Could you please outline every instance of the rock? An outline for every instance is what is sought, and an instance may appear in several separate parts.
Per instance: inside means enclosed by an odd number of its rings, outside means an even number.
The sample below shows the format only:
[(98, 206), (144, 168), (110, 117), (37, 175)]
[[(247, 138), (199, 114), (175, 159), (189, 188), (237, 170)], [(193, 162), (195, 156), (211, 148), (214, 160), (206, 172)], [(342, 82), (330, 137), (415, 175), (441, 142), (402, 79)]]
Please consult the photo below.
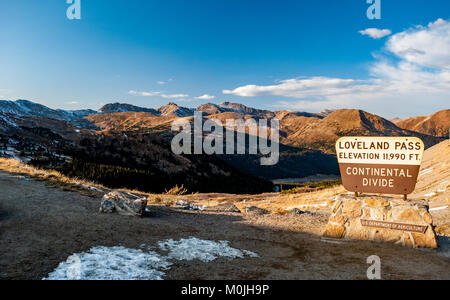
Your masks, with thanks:
[(113, 191), (103, 197), (100, 207), (99, 211), (102, 213), (117, 213), (121, 215), (132, 216), (143, 216), (145, 213), (147, 205), (147, 200), (137, 195), (125, 192), (117, 191)]
[[(103, 199), (101, 203), (99, 211), (102, 213), (114, 213), (115, 211), (115, 206), (114, 202), (109, 200), (109, 199)], [(105, 194), (104, 198), (107, 196)]]
[(362, 215), (362, 203), (359, 201), (348, 201), (350, 202), (345, 202), (343, 205), (342, 214), (349, 218), (354, 218), (361, 217)]
[(417, 222), (421, 223), (422, 221), (422, 219), (418, 212), (418, 211), (415, 210), (411, 208), (402, 212), (397, 218), (400, 221), (404, 221)]
[(387, 216), (388, 212), (385, 207), (379, 207), (377, 208), (372, 208), (371, 211), (371, 219), (381, 221), (387, 221)]
[(427, 230), (425, 234), (412, 233), (413, 238), (415, 242), (415, 246), (419, 248), (430, 248), (437, 249), (438, 247), (438, 243), (435, 237), (435, 233), (432, 227), (430, 226)]
[(357, 220), (351, 220), (347, 229), (347, 234), (346, 238), (350, 239), (359, 240), (369, 240), (369, 229), (365, 227), (362, 226), (360, 221), (356, 219)]
[(183, 209), (193, 211), (203, 211), (208, 207), (206, 206), (199, 206), (192, 204), (188, 204), (187, 206), (183, 207)]
[(306, 214), (308, 213), (297, 208), (295, 208), (293, 209), (289, 212), (289, 215), (301, 215)]
[(348, 218), (344, 216), (334, 216), (330, 217), (329, 221), (333, 223), (336, 223), (340, 225), (345, 225), (348, 220)]
[(246, 208), (246, 214), (265, 215), (271, 213), (267, 210), (259, 208), (255, 206), (253, 206), (251, 207)]
[(342, 238), (345, 236), (346, 230), (344, 226), (340, 225), (336, 225), (328, 224), (323, 235), (324, 237), (333, 238)]
[(368, 198), (370, 199), (365, 199), (365, 203), (370, 207), (386, 207), (390, 206), (390, 202), (387, 201), (383, 199), (377, 198)]
[(343, 202), (340, 200), (336, 200), (334, 203), (333, 207), (332, 208), (332, 212), (335, 213), (336, 213), (341, 206)]
[(433, 222), (433, 220), (431, 214), (427, 213), (425, 213), (423, 217), (423, 218), (425, 222), (425, 223), (430, 224), (434, 223)]
[(375, 241), (386, 242), (394, 243), (401, 239), (402, 235), (402, 233), (401, 231), (397, 231), (386, 229), (376, 229), (375, 233), (373, 238)]

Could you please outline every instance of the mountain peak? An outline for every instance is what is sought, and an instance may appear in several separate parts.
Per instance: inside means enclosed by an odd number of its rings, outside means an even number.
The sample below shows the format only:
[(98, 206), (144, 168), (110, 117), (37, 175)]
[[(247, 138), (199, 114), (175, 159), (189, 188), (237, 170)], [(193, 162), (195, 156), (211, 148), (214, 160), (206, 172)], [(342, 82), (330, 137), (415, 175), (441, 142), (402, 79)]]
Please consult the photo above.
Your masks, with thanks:
[(151, 113), (156, 115), (160, 115), (157, 111), (153, 109), (140, 107), (128, 104), (115, 102), (117, 103), (112, 103), (104, 105), (103, 107), (99, 109), (100, 112), (105, 113), (109, 113), (128, 112), (146, 112)]
[(243, 105), (244, 104), (229, 102), (224, 102), (218, 105), (222, 108), (228, 109), (226, 110), (230, 111), (240, 113), (247, 115), (251, 115), (253, 116), (267, 118), (272, 118), (276, 116), (273, 112), (266, 110), (257, 109)]
[(186, 117), (194, 115), (195, 110), (190, 108), (182, 107), (173, 102), (169, 102), (168, 104), (159, 108), (158, 110), (162, 116), (175, 117)]
[(402, 120), (398, 119), (394, 120), (395, 124), (401, 128), (426, 134), (441, 137), (448, 137), (449, 133), (450, 123), (450, 109), (446, 109), (435, 113), (431, 115), (425, 116), (414, 117)]

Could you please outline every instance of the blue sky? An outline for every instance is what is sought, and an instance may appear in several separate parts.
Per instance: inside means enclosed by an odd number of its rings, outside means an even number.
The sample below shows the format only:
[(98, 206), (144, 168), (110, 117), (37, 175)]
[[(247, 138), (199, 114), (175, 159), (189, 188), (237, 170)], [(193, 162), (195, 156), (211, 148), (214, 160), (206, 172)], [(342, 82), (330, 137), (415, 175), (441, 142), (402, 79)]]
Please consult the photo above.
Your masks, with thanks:
[[(28, 99), (56, 108), (74, 109), (87, 108), (97, 109), (103, 104), (111, 102), (124, 102), (149, 107), (159, 107), (171, 100), (183, 106), (194, 107), (207, 102), (233, 101), (260, 108), (317, 111), (326, 108), (360, 108), (387, 117), (427, 114), (449, 107), (450, 75), (450, 35), (450, 2), (446, 0), (382, 0), (382, 20), (368, 20), (366, 0), (283, 0), (279, 1), (235, 0), (194, 0), (188, 1), (156, 0), (81, 0), (82, 20), (68, 20), (66, 10), (69, 6), (65, 0), (36, 1), (32, 0), (0, 0), (0, 99)], [(359, 32), (369, 28), (387, 30), (393, 34), (380, 38)], [(382, 31), (366, 31), (374, 36)]]

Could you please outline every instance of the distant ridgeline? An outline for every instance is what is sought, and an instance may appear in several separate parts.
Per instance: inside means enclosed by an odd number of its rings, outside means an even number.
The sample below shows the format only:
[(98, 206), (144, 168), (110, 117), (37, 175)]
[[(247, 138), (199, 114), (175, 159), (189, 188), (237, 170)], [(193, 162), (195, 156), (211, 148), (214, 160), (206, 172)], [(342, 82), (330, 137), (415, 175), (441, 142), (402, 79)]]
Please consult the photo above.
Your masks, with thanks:
[[(37, 166), (61, 170), (65, 174), (100, 182), (110, 187), (125, 187), (154, 192), (160, 192), (182, 183), (192, 192), (258, 193), (272, 190), (273, 186), (268, 180), (284, 178), (297, 178), (320, 174), (339, 174), (334, 144), (342, 136), (416, 136), (424, 141), (427, 148), (441, 142), (448, 133), (450, 110), (445, 110), (428, 117), (418, 117), (394, 123), (375, 115), (359, 110), (348, 109), (318, 113), (258, 110), (241, 104), (226, 102), (218, 105), (209, 103), (193, 109), (182, 107), (172, 103), (156, 109), (138, 107), (126, 104), (116, 103), (106, 105), (98, 111), (88, 110), (69, 111), (57, 110), (26, 100), (14, 101), (0, 101), (0, 155), (20, 158)], [(212, 118), (223, 121), (229, 119), (269, 119), (277, 118), (280, 122), (280, 162), (273, 166), (260, 166), (260, 155), (174, 155), (169, 147), (173, 135), (171, 123), (178, 118), (191, 118), (194, 111), (203, 111), (206, 120)]]

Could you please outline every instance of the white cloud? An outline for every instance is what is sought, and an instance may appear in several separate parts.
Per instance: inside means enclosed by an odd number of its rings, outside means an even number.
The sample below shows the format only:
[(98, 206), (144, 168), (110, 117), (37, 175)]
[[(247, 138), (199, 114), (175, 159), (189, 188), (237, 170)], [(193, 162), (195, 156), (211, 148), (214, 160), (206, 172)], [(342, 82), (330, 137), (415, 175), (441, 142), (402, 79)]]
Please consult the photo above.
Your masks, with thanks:
[(190, 96), (186, 94), (166, 94), (158, 91), (154, 91), (150, 92), (140, 91), (130, 90), (128, 93), (129, 95), (147, 97), (151, 97), (158, 96), (166, 99), (173, 98), (185, 98)]
[(373, 87), (369, 81), (359, 80), (322, 77), (310, 77), (312, 78), (283, 80), (275, 85), (263, 86), (249, 85), (237, 88), (234, 90), (224, 90), (223, 93), (247, 97), (269, 95), (289, 97), (293, 98), (320, 97), (351, 93), (356, 92), (369, 92), (373, 91)]
[(67, 102), (64, 104), (69, 105), (75, 105), (80, 103), (76, 101), (70, 101), (72, 102)]
[(167, 83), (164, 81), (158, 81), (157, 84), (160, 85), (164, 85)]
[(168, 99), (169, 98), (185, 98), (190, 96), (186, 94), (161, 94), (161, 97)]
[(446, 21), (441, 18), (440, 18), (434, 22), (430, 22), (428, 25), (428, 27), (430, 27), (444, 25), (448, 22)]
[(239, 87), (233, 90), (224, 90), (223, 93), (244, 97), (267, 96), (278, 96), (292, 98), (275, 103), (274, 107), (301, 110), (319, 110), (327, 108), (359, 108), (384, 115), (400, 115), (406, 111), (429, 109), (429, 107), (448, 107), (448, 101), (450, 94), (450, 22), (440, 19), (425, 26), (417, 26), (389, 37), (385, 48), (387, 56), (377, 57), (374, 62), (370, 64), (368, 78), (362, 79), (351, 79), (320, 77), (314, 77), (283, 80), (271, 85), (250, 85)]
[(418, 26), (415, 28), (399, 33), (390, 38), (386, 46), (388, 50), (403, 60), (412, 63), (429, 68), (446, 69), (450, 69), (450, 22), (439, 19), (437, 21), (429, 24), (428, 27)]
[(211, 100), (215, 98), (215, 96), (206, 94), (203, 95), (198, 97), (195, 97), (195, 99), (202, 100)]
[(392, 31), (388, 29), (381, 29), (373, 28), (369, 28), (358, 32), (360, 33), (360, 34), (369, 36), (374, 39), (379, 39), (388, 36), (392, 34)]
[(156, 91), (152, 92), (148, 92), (140, 91), (131, 90), (127, 93), (134, 96), (138, 96), (147, 97), (157, 96), (161, 95), (161, 92)]
[(132, 90), (131, 90), (127, 93), (134, 96), (142, 96), (144, 97), (157, 96), (161, 94), (160, 92), (143, 92)]

